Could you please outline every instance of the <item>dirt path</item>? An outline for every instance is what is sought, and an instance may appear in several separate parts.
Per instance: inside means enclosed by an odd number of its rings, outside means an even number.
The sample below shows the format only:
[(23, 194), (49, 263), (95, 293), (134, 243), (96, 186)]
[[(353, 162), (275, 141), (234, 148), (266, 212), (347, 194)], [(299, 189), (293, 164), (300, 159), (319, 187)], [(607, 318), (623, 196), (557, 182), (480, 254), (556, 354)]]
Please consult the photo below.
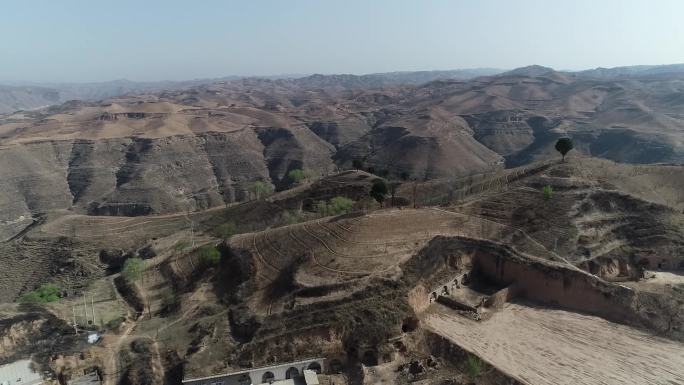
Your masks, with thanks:
[(424, 318), (427, 328), (475, 354), (504, 372), (530, 385), (633, 385), (684, 384), (684, 344), (654, 336), (630, 327), (609, 322), (601, 318), (560, 310), (553, 310), (516, 304), (506, 304), (505, 308), (485, 321), (475, 322), (460, 316), (451, 310), (440, 305), (433, 305)]
[(103, 360), (105, 364), (103, 380), (103, 385), (115, 385), (118, 383), (121, 372), (119, 365), (119, 354), (125, 342), (129, 342), (129, 338), (136, 325), (136, 321), (129, 320), (126, 324), (121, 334), (116, 335), (112, 334), (103, 337), (103, 346), (105, 347), (106, 355), (105, 359)]

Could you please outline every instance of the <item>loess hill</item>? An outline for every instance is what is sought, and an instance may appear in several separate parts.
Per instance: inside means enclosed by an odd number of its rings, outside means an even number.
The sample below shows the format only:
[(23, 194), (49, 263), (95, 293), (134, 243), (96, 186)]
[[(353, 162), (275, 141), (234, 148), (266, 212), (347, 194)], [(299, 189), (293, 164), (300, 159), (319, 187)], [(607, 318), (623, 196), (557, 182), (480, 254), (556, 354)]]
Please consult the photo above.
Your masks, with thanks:
[(684, 85), (680, 73), (615, 77), (559, 72), (536, 66), (468, 80), (438, 80), (416, 86), (349, 76), (314, 76), (298, 79), (245, 79), (194, 86), (179, 90), (116, 97), (98, 102), (73, 101), (43, 109), (6, 114), (0, 117), (0, 239), (11, 238), (46, 212), (60, 208), (91, 215), (147, 215), (199, 210), (248, 199), (250, 184), (259, 179), (280, 190), (291, 186), (286, 173), (300, 167), (319, 177), (349, 167), (353, 159), (362, 159), (365, 166), (399, 175), (403, 171), (418, 179), (451, 177), (515, 166), (554, 156), (553, 144), (559, 136), (570, 135), (578, 152), (622, 162), (639, 163), (682, 162), (683, 101), (681, 97)]

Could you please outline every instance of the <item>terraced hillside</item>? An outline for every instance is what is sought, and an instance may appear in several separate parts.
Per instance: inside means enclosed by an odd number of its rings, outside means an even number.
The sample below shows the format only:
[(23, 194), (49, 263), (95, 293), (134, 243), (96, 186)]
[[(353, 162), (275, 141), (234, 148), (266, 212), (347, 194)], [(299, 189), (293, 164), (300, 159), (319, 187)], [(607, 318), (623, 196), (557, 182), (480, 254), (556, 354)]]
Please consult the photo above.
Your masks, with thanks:
[[(283, 224), (295, 217), (301, 220), (318, 217), (313, 211), (315, 202), (328, 201), (337, 196), (345, 196), (357, 200), (367, 197), (373, 176), (362, 171), (349, 171), (324, 178), (304, 182), (298, 187), (278, 193), (265, 199), (259, 199), (196, 211), (183, 211), (173, 214), (131, 217), (115, 216), (91, 216), (64, 210), (56, 210), (39, 218), (35, 224), (18, 233), (11, 239), (0, 243), (0, 261), (15, 272), (0, 284), (0, 293), (11, 299), (47, 281), (57, 281), (68, 287), (79, 288), (93, 280), (102, 277), (106, 269), (119, 268), (126, 256), (141, 255), (148, 257), (149, 251), (158, 248), (157, 244), (168, 237), (189, 242), (216, 237), (215, 228), (226, 222), (236, 222), (241, 233)], [(299, 212), (303, 208), (310, 211)]]
[[(509, 189), (483, 194), (476, 199), (459, 203), (457, 211), (480, 216), (523, 230), (547, 249), (552, 250), (575, 265), (608, 279), (629, 279), (639, 274), (638, 267), (680, 269), (683, 243), (681, 206), (683, 202), (677, 191), (667, 191), (681, 182), (678, 177), (679, 168), (668, 166), (640, 166), (631, 170), (625, 166), (604, 161), (584, 159), (554, 166), (544, 171), (509, 185)], [(551, 199), (545, 200), (541, 193), (543, 186), (550, 186), (555, 193)], [(662, 187), (656, 187), (663, 193), (653, 194), (653, 180), (659, 180)], [(671, 177), (666, 183), (664, 175)]]
[[(397, 206), (383, 208), (369, 201), (370, 184), (379, 177), (365, 172), (349, 171), (320, 179), (312, 178), (293, 188), (259, 199), (203, 211), (139, 217), (93, 216), (55, 210), (12, 241), (3, 243), (7, 265), (20, 272), (0, 284), (5, 296), (15, 296), (45, 282), (56, 281), (66, 288), (68, 296), (49, 309), (67, 325), (85, 293), (105, 324), (101, 346), (79, 348), (88, 352), (69, 368), (101, 367), (107, 383), (117, 384), (132, 366), (125, 359), (135, 341), (149, 343), (153, 365), (163, 367), (169, 381), (180, 379), (181, 374), (201, 376), (280, 361), (321, 355), (336, 363), (349, 381), (409, 382), (421, 377), (406, 368), (419, 364), (435, 379), (465, 379), (467, 354), (476, 354), (490, 364), (483, 381), (540, 384), (558, 374), (547, 374), (549, 366), (537, 364), (552, 355), (554, 362), (579, 362), (603, 344), (614, 344), (613, 355), (606, 354), (606, 361), (624, 370), (626, 379), (651, 380), (660, 369), (679, 376), (676, 357), (658, 360), (654, 351), (673, 352), (681, 347), (683, 313), (678, 285), (681, 242), (678, 200), (652, 201), (644, 186), (657, 180), (664, 185), (659, 191), (676, 191), (676, 166), (640, 166), (638, 176), (625, 166), (599, 160), (574, 158), (567, 162), (542, 162), (509, 170), (425, 181), (401, 181), (395, 191)], [(345, 215), (329, 216), (315, 210), (317, 203), (342, 195), (356, 201)], [(546, 330), (554, 326), (554, 340), (568, 348), (547, 354), (543, 345), (534, 344), (532, 329)], [(120, 277), (119, 270), (127, 257), (143, 257), (141, 279), (131, 282)], [(472, 339), (469, 331), (522, 339), (506, 342), (504, 358), (486, 337)], [(659, 333), (663, 337), (625, 362), (621, 357), (644, 341), (647, 333)], [(611, 383), (594, 365), (586, 365), (583, 378)], [(222, 257), (215, 263), (206, 261), (201, 248), (216, 248)], [(232, 221), (237, 233), (225, 239), (216, 228)], [(575, 328), (597, 344), (576, 343), (569, 331)], [(531, 357), (526, 365), (513, 365), (510, 355)], [(551, 185), (555, 194), (545, 201), (540, 188)], [(617, 177), (603, 170), (617, 170), (626, 177)], [(49, 364), (67, 370), (63, 360)], [(76, 314), (79, 324), (87, 318)]]

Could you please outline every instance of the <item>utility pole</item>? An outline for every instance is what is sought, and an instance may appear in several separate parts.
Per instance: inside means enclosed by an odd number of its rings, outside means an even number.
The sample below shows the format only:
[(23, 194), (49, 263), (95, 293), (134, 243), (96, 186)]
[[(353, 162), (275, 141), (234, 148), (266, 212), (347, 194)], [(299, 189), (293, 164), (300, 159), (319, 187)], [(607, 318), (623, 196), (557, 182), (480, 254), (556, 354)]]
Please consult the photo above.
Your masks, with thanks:
[(84, 318), (86, 326), (88, 324), (87, 307), (86, 295), (84, 291), (83, 295), (84, 305)]
[(95, 311), (94, 306), (94, 300), (92, 296), (91, 297), (91, 304), (92, 320), (92, 324), (95, 325), (96, 325)]
[(75, 334), (78, 334), (78, 328), (76, 318), (76, 313), (75, 306), (72, 306), (73, 316), (73, 324), (75, 332)]

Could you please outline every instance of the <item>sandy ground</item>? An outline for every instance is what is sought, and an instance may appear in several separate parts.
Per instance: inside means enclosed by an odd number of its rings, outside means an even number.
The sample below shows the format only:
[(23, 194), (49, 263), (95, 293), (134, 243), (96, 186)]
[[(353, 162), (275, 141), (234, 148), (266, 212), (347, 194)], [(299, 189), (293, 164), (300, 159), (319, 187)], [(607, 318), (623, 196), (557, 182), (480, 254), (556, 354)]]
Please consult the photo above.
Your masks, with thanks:
[(526, 383), (533, 385), (544, 384), (553, 385), (572, 384), (601, 385), (650, 384), (684, 384), (684, 344), (650, 335), (637, 329), (612, 323), (600, 318), (564, 311), (530, 307), (518, 304), (506, 304), (504, 310), (496, 313), (488, 321), (476, 322), (462, 317), (445, 307), (436, 304), (426, 316), (425, 323), (429, 329), (478, 355), (504, 372)]
[(680, 291), (684, 290), (684, 273), (661, 271), (647, 271), (646, 274), (649, 278), (644, 279), (637, 281), (623, 282), (622, 284), (631, 288), (641, 290), (654, 292), (658, 293), (669, 292), (674, 288), (676, 288)]
[(659, 271), (653, 272), (654, 278), (645, 281), (648, 282), (664, 285), (665, 284), (675, 285), (684, 284), (684, 274), (672, 272)]

